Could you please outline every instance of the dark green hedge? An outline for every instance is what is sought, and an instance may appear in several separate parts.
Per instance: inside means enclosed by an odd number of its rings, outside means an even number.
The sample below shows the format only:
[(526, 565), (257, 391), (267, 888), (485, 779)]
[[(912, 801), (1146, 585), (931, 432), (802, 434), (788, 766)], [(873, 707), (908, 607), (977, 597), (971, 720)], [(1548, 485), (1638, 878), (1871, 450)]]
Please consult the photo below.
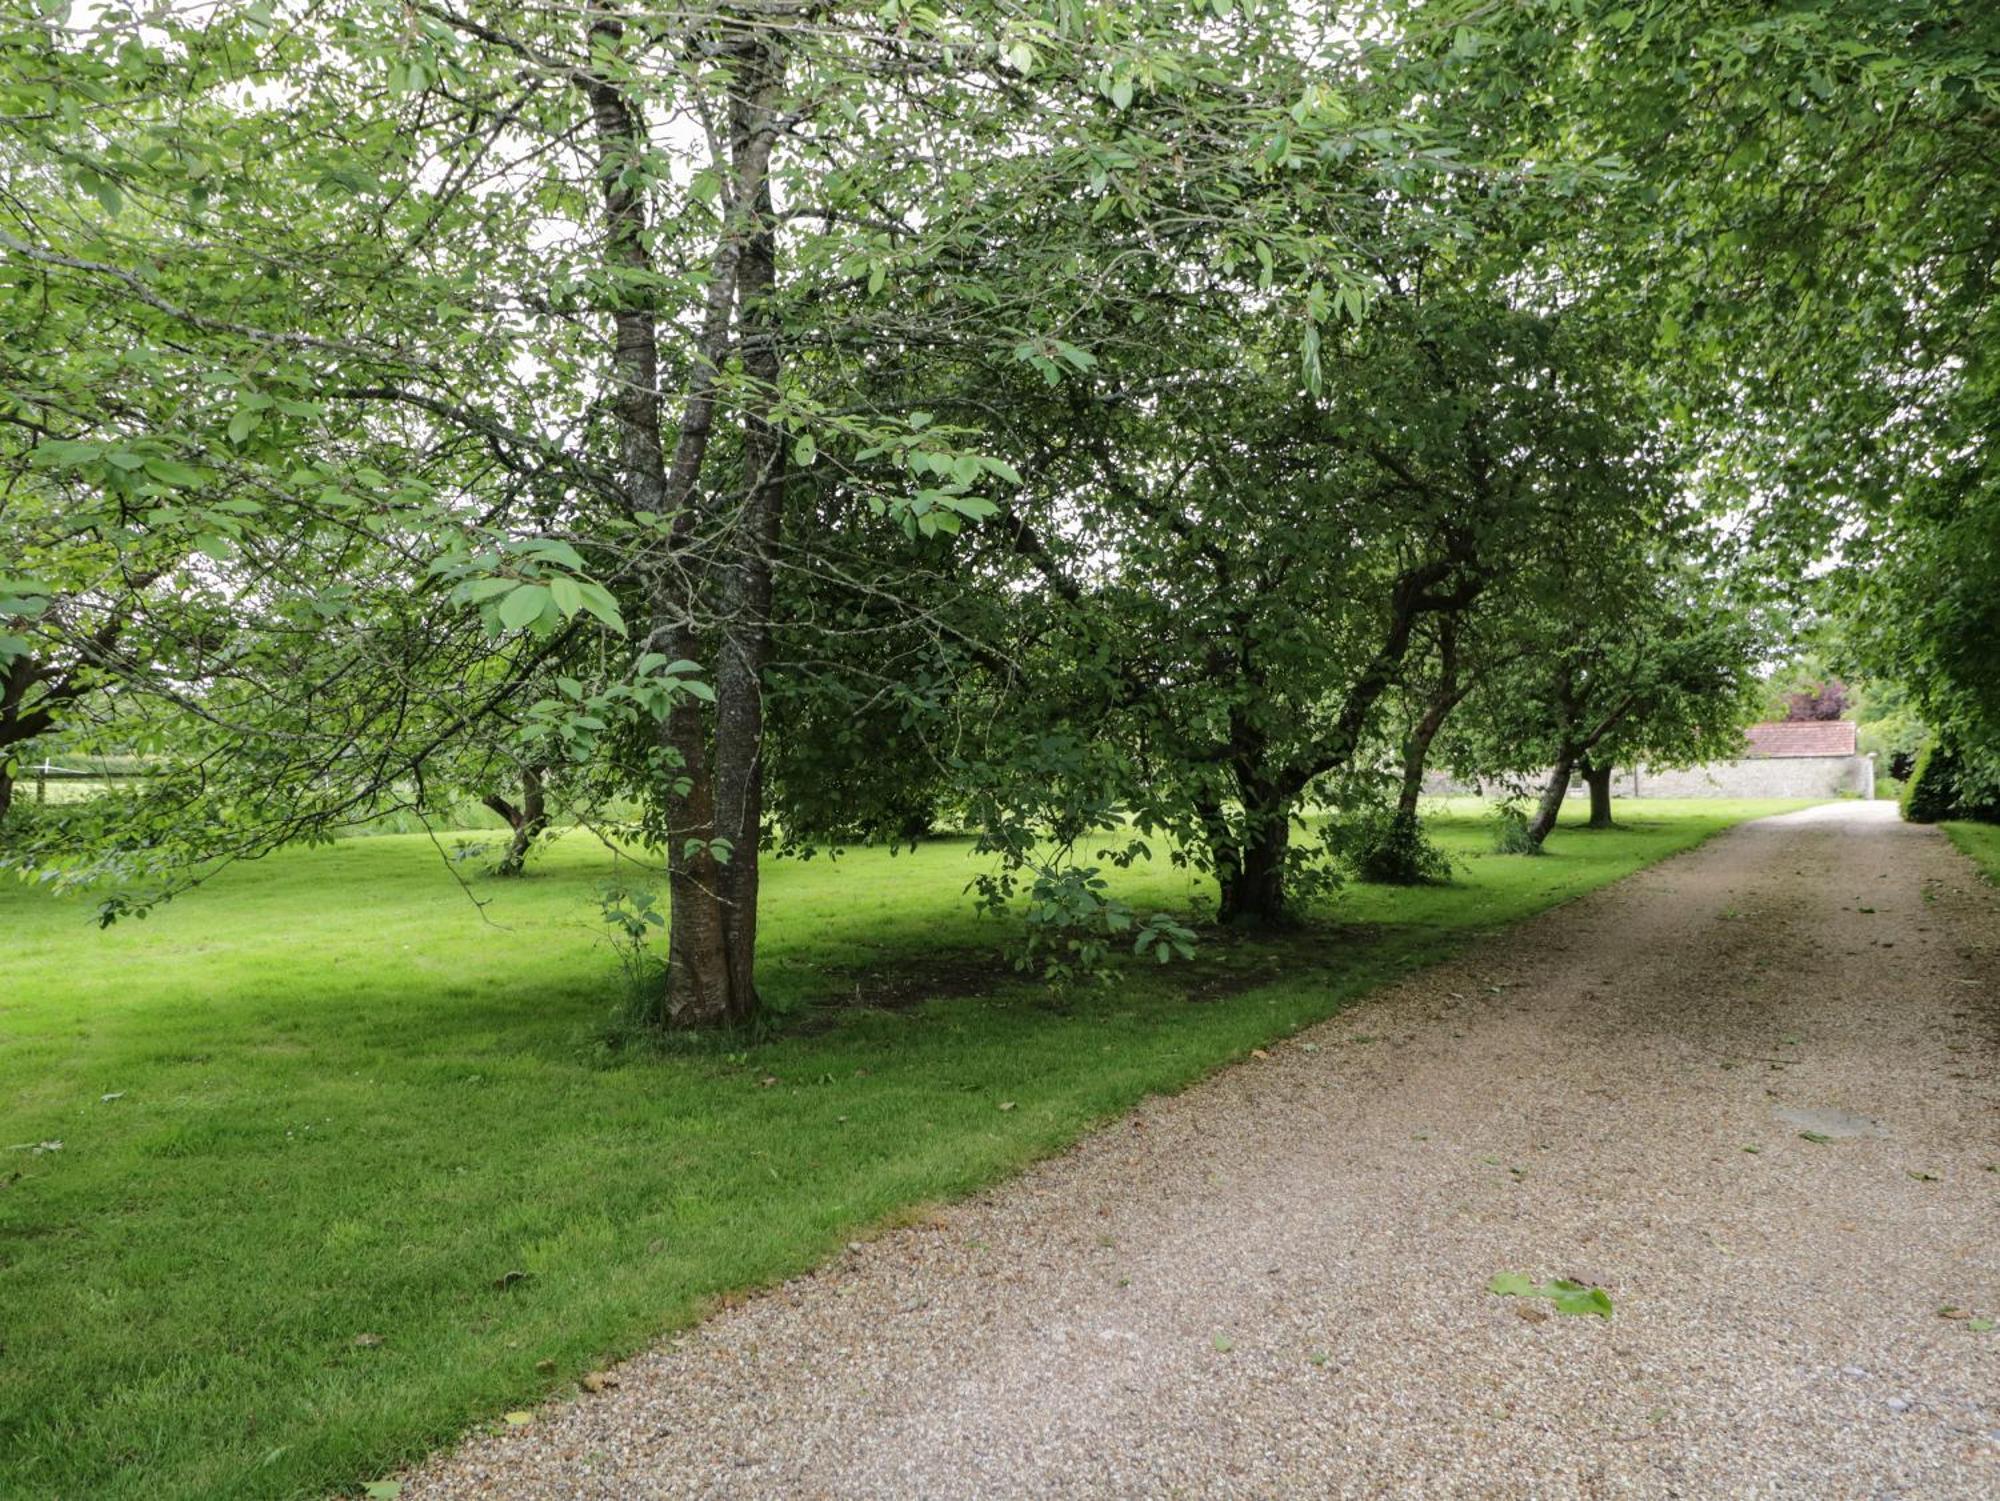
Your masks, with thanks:
[(1922, 748), (1901, 795), (1901, 815), (1910, 822), (1931, 823), (1955, 819), (2000, 823), (2000, 798), (1976, 789), (1966, 775), (1963, 757), (1950, 745), (1935, 740)]

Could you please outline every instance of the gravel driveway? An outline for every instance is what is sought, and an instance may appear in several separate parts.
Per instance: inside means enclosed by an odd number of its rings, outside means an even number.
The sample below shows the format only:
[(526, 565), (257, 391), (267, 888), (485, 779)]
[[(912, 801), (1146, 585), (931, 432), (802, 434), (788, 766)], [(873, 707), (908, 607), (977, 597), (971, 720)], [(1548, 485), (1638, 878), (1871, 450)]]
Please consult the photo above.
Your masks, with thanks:
[[(1179, 1097), (1152, 1101), (1065, 1155), (925, 1225), (888, 1234), (617, 1369), (619, 1387), (542, 1411), (528, 1427), (471, 1440), (412, 1474), (403, 1501), (456, 1497), (1800, 1497), (2000, 1497), (2000, 1327), (2000, 1165), (2000, 904), (1939, 833), (1898, 824), (1887, 805), (1849, 803), (1759, 822), (1479, 945)], [(1502, 1271), (1601, 1284), (1616, 1304), (1609, 1322), (1485, 1290)]]

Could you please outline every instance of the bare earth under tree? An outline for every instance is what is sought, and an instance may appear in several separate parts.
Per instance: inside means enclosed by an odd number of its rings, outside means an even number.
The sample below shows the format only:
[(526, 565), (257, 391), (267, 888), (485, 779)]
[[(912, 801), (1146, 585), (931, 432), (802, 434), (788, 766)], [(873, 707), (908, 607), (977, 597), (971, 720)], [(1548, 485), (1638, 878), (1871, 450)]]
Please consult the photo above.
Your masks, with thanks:
[[(1987, 1496), (2000, 1479), (2000, 1289), (1996, 895), (1937, 833), (1897, 823), (1884, 805), (1845, 804), (1760, 822), (1515, 930), (1175, 1099), (1156, 1101), (1010, 1186), (878, 1240), (619, 1369), (617, 1386), (429, 1462), (403, 1497), (1148, 1495)], [(1503, 1270), (1601, 1283), (1616, 1301), (1614, 1319), (1560, 1317), (1484, 1289)], [(1814, 1141), (1774, 1111), (1832, 1107), (1879, 1120), (1886, 1134)]]

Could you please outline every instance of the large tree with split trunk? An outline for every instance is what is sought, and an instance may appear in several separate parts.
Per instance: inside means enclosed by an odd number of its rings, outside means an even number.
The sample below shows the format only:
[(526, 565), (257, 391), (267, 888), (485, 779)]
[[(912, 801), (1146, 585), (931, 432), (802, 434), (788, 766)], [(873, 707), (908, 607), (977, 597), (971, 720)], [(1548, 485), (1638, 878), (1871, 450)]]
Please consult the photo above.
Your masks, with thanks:
[[(843, 563), (805, 536), (829, 504), (908, 540), (945, 538), (998, 511), (1024, 481), (1009, 426), (959, 378), (979, 366), (1059, 392), (1117, 335), (1184, 270), (1211, 262), (1260, 268), (1267, 315), (1290, 314), (1296, 363), (1336, 319), (1360, 317), (1372, 274), (1354, 248), (1351, 183), (1426, 161), (1434, 135), (1407, 128), (1407, 83), (1372, 94), (1377, 44), (1265, 5), (833, 6), (754, 0), (677, 9), (364, 2), (337, 8), (279, 5), (158, 13), (108, 5), (77, 25), (38, 21), (20, 29), (0, 131), (16, 190), (2, 209), (10, 326), (56, 315), (7, 374), (9, 472), (130, 506), (94, 575), (50, 557), (7, 584), (6, 661), (82, 663), (111, 715), (99, 738), (146, 749), (158, 774), (132, 799), (43, 823), (10, 861), (32, 871), (127, 882), (108, 911), (142, 905), (225, 861), (330, 833), (388, 803), (425, 808), (480, 756), (636, 802), (671, 888), (667, 972), (655, 1015), (671, 1025), (739, 1021), (756, 1010), (755, 934), (774, 630), (783, 622), (785, 573)], [(111, 650), (92, 633), (166, 622), (146, 592), (177, 607), (143, 654)], [(79, 702), (70, 676), (34, 666), (39, 715)]]

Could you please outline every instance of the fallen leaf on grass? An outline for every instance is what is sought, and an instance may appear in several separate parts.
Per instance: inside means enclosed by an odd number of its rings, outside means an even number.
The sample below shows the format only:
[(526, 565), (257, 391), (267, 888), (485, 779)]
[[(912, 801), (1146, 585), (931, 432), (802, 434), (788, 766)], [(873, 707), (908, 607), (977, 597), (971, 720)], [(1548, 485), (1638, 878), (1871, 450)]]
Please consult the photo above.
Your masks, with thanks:
[(383, 1337), (377, 1333), (363, 1332), (355, 1335), (351, 1342), (357, 1348), (372, 1348), (380, 1346), (384, 1343)]
[(1010, 1101), (1004, 1101), (999, 1103), (998, 1108), (1002, 1111), (1011, 1111), (1017, 1108), (1016, 1102)]
[(495, 1290), (506, 1291), (527, 1280), (531, 1280), (533, 1274), (525, 1270), (516, 1269), (505, 1272), (492, 1283)]
[(507, 1424), (515, 1426), (527, 1425), (532, 1422), (533, 1416), (531, 1412), (522, 1410), (508, 1412), (504, 1415), (504, 1419)]
[(1547, 1299), (1562, 1314), (1612, 1318), (1613, 1306), (1610, 1297), (1602, 1288), (1587, 1286), (1571, 1279), (1557, 1278), (1538, 1284), (1531, 1278), (1521, 1273), (1498, 1273), (1489, 1282), (1486, 1289), (1495, 1295)]
[(554, 1374), (557, 1369), (557, 1362), (552, 1359), (537, 1360), (535, 1368), (538, 1374), (547, 1375)]
[(125, 1097), (125, 1091), (117, 1091), (101, 1094), (100, 1101), (106, 1103), (115, 1101)]

